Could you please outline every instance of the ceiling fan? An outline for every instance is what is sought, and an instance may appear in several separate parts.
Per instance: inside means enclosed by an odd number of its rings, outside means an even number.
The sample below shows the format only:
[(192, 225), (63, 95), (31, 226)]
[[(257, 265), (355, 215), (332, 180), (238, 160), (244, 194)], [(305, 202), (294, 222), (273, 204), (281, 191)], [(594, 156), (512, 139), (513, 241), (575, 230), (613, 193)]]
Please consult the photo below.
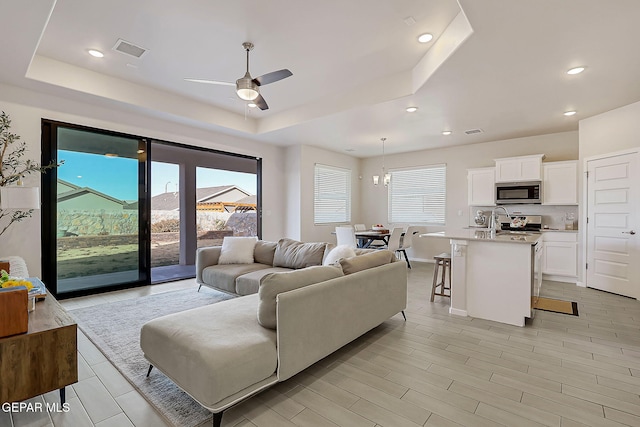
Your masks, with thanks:
[(255, 46), (249, 42), (245, 42), (241, 45), (246, 50), (247, 60), (246, 74), (234, 83), (202, 79), (197, 79), (185, 78), (184, 80), (192, 82), (219, 85), (235, 86), (238, 97), (245, 101), (249, 101), (253, 103), (262, 110), (267, 110), (269, 107), (259, 91), (259, 87), (268, 84), (273, 83), (286, 78), (292, 76), (292, 72), (287, 69), (283, 69), (265, 74), (256, 78), (252, 78), (249, 71), (249, 53)]

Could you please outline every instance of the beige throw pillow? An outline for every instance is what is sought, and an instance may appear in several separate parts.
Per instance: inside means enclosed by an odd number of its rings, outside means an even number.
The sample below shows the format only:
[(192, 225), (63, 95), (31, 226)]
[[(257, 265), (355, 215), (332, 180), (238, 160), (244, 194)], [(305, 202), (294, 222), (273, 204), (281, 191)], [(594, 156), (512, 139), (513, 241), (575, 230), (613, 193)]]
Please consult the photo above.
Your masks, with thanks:
[(341, 268), (330, 266), (314, 266), (308, 268), (286, 272), (271, 273), (264, 276), (261, 280), (258, 292), (260, 300), (257, 315), (258, 322), (264, 327), (272, 329), (277, 329), (276, 305), (276, 298), (278, 294), (328, 280), (343, 276)]
[(268, 265), (273, 265), (274, 256), (277, 243), (273, 242), (259, 240), (255, 245), (254, 254), (254, 258), (255, 262)]
[(273, 267), (282, 267), (296, 269), (322, 265), (323, 256), (325, 251), (326, 243), (305, 243), (286, 238), (278, 240), (275, 252), (273, 263)]
[(393, 252), (386, 250), (377, 250), (377, 251), (349, 258), (342, 258), (339, 262), (345, 275), (355, 273), (367, 269), (372, 268), (391, 263), (391, 262), (395, 261), (395, 256)]

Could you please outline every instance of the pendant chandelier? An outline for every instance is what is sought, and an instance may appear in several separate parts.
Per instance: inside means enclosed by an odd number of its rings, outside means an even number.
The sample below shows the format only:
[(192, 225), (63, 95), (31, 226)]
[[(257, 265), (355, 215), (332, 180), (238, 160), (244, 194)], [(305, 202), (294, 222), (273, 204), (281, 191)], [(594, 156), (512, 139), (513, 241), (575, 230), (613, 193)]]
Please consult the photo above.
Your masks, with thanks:
[[(382, 139), (381, 137), (382, 147), (382, 155), (383, 159), (382, 164), (382, 182), (385, 187), (387, 187), (390, 183), (391, 178), (391, 174), (386, 172), (385, 169), (385, 142), (387, 138), (383, 137)], [(376, 187), (379, 183), (380, 179), (380, 175), (374, 175), (373, 178), (373, 182)]]

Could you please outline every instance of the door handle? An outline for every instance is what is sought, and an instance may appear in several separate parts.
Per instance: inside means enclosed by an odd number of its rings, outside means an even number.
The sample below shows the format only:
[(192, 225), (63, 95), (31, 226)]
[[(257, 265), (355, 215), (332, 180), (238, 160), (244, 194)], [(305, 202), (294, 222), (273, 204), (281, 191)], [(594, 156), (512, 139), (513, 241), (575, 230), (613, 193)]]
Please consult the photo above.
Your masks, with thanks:
[(624, 234), (629, 234), (634, 235), (636, 234), (635, 230), (633, 230), (626, 232), (621, 232)]

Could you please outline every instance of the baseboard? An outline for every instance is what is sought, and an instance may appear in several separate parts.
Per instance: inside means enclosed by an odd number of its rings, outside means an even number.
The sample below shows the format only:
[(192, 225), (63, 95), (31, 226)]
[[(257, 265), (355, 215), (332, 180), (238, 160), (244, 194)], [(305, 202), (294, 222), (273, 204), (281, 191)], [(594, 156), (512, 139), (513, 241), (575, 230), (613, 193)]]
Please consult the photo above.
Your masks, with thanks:
[(430, 263), (434, 263), (434, 261), (433, 259), (415, 258), (411, 257), (410, 259), (409, 257), (410, 262), (416, 261), (417, 262), (423, 262)]
[(456, 309), (450, 306), (449, 311), (450, 314), (465, 317), (467, 317), (467, 311), (465, 310)]
[(570, 283), (577, 283), (577, 277), (547, 274), (543, 274), (543, 280), (555, 281), (559, 282)]
[(577, 286), (581, 287), (586, 288), (586, 283), (585, 283), (581, 281), (577, 281), (576, 284)]

